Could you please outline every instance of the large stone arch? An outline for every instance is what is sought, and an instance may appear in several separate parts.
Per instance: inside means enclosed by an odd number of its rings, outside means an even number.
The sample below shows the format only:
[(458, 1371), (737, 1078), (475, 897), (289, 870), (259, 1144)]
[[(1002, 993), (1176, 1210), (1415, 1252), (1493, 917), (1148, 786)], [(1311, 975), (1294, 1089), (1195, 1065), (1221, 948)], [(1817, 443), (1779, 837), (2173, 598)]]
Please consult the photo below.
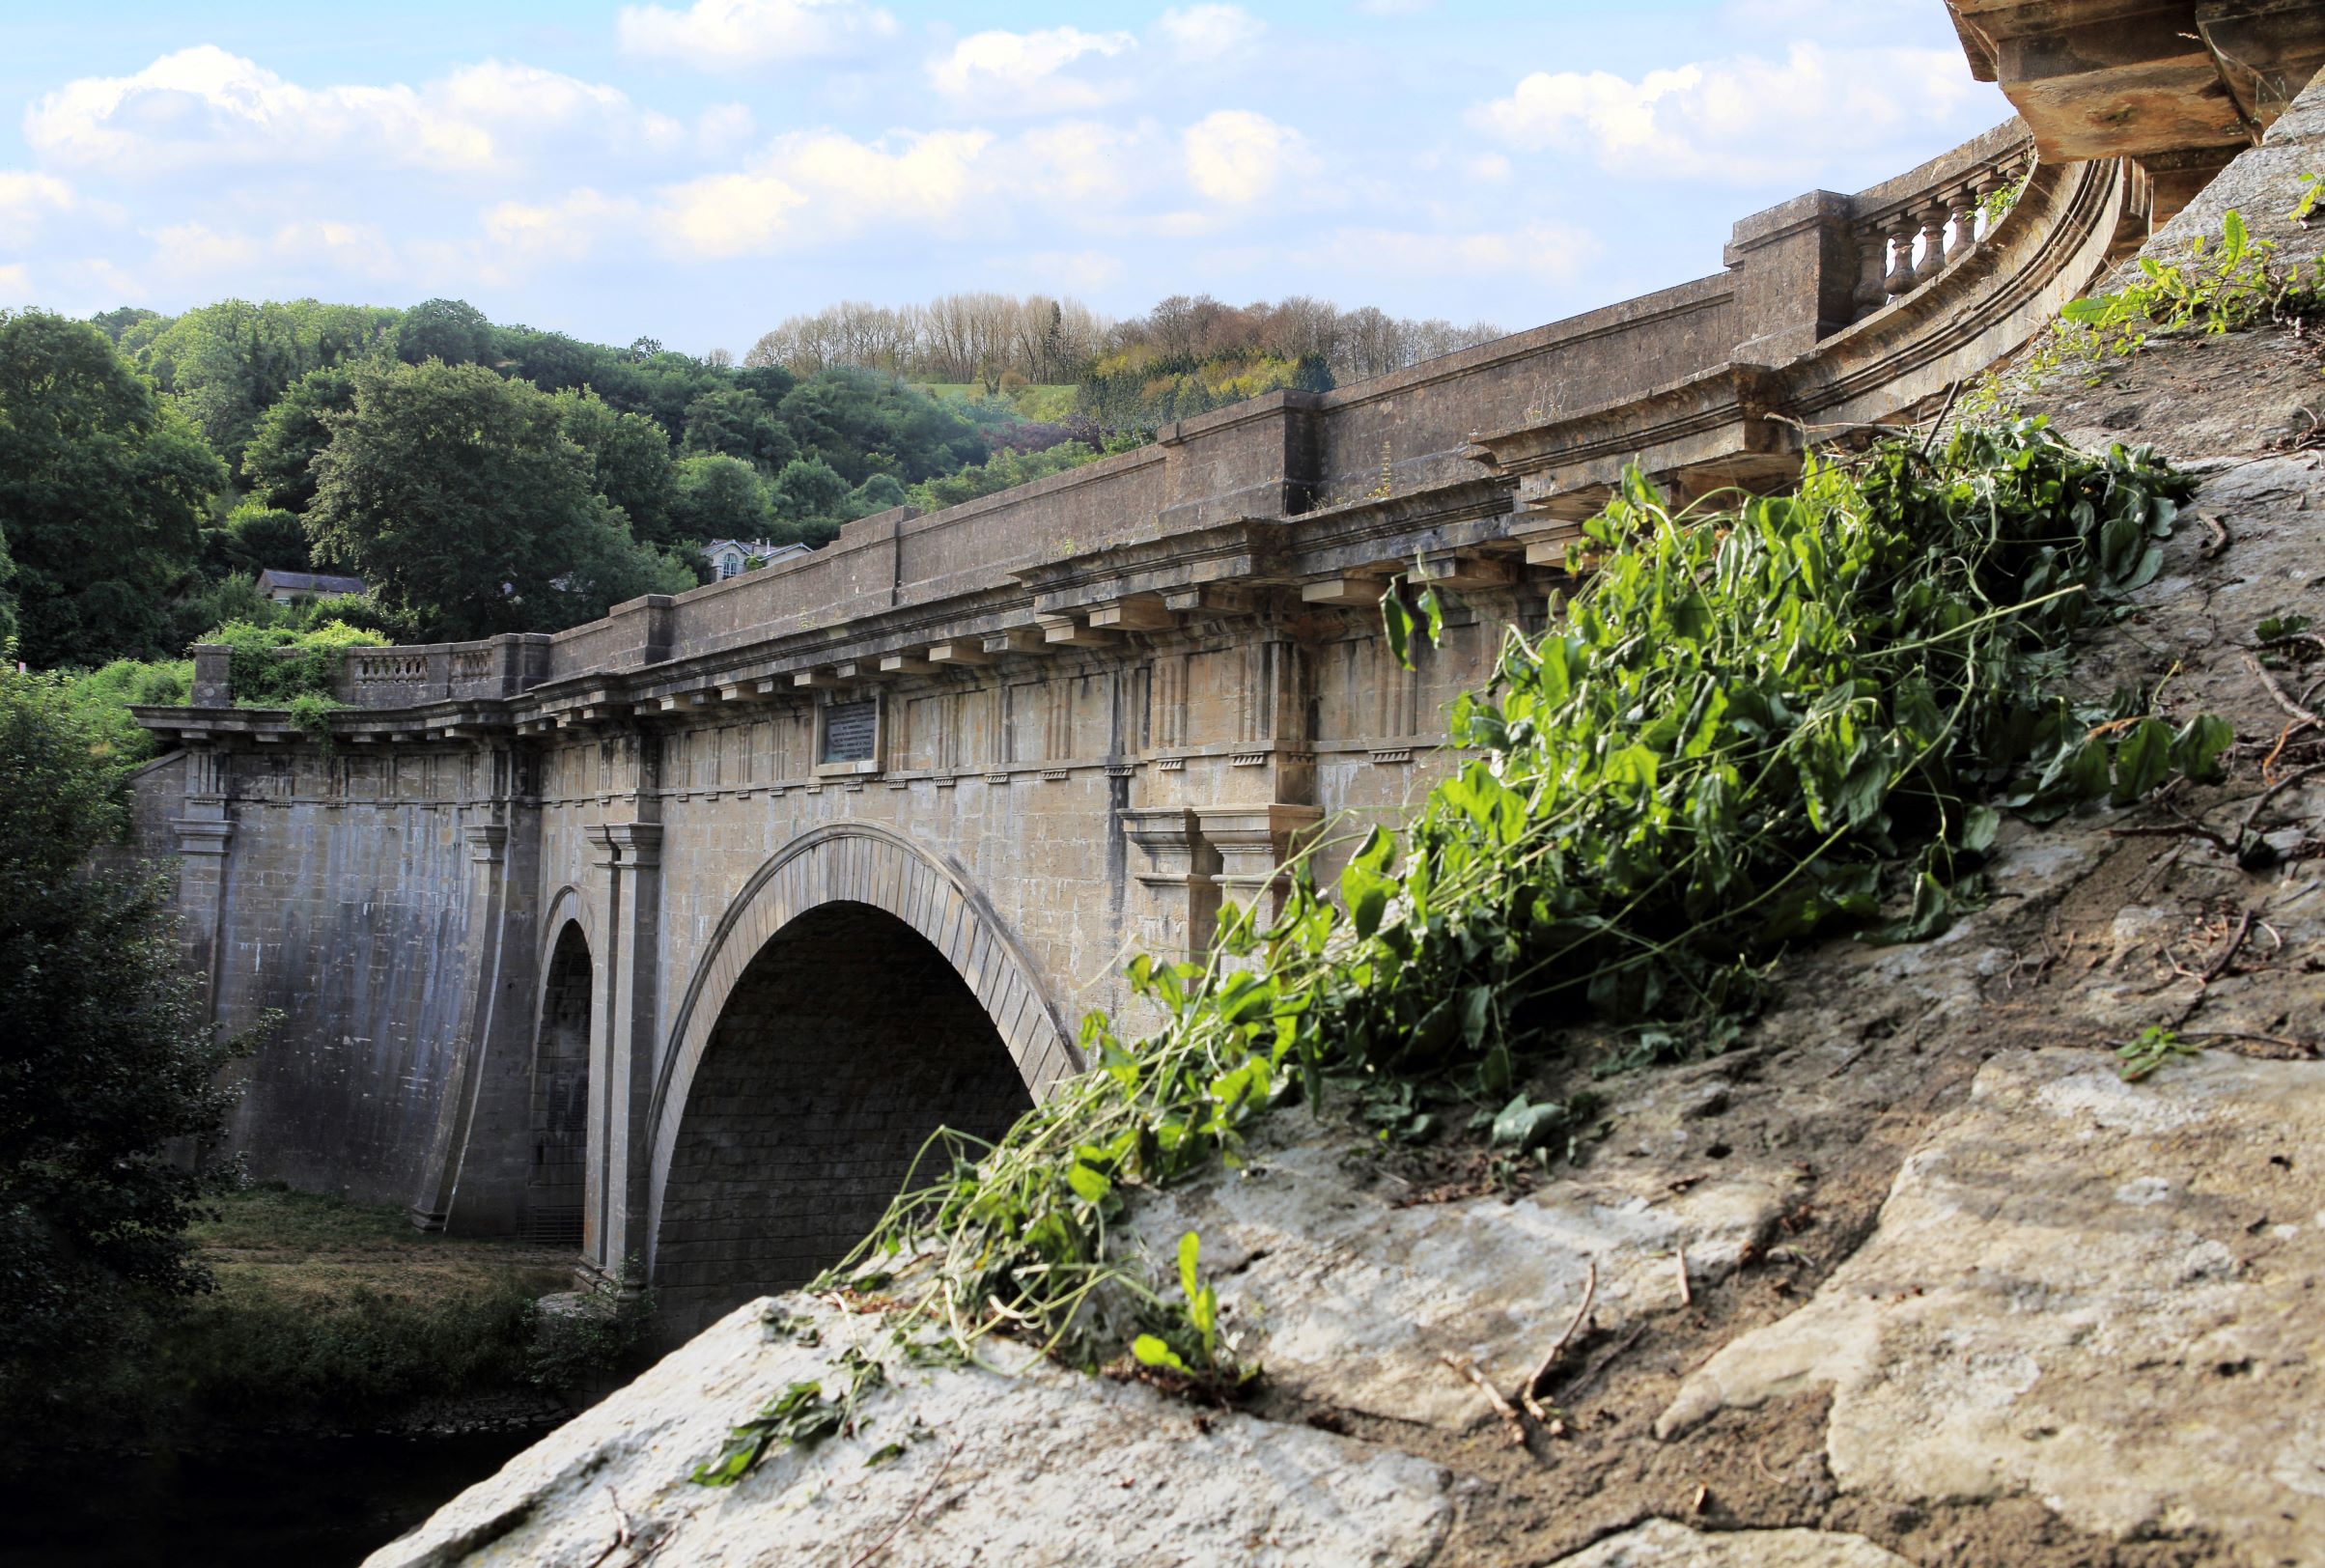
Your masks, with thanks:
[(959, 867), (938, 858), (900, 834), (867, 824), (842, 824), (815, 829), (790, 842), (753, 875), (721, 917), (675, 1013), (650, 1109), (653, 1131), (648, 1197), (648, 1266), (655, 1266), (671, 1167), (695, 1078), (735, 990), (761, 951), (802, 916), (834, 905), (864, 906), (886, 914), (926, 941), (959, 978), (995, 1030), (1030, 1096), (1037, 1102), (1054, 1081), (1081, 1066), (1069, 1029), (1040, 985), (1033, 965), (1000, 917)]

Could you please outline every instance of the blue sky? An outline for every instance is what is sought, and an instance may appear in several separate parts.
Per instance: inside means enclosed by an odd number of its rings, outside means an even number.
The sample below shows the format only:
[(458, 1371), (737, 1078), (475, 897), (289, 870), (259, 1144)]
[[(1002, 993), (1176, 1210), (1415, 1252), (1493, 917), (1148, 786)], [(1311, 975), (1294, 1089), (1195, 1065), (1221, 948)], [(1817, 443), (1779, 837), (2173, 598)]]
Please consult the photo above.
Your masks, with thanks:
[(467, 298), (492, 317), (617, 343), (651, 334), (676, 349), (742, 350), (783, 317), (847, 297), (896, 305), (964, 289), (1067, 294), (1121, 316), (1175, 291), (1244, 300), (1296, 294), (1516, 329), (1715, 269), (1731, 220), (1807, 188), (1854, 189), (1908, 168), (2006, 117), (1999, 93), (1972, 82), (1940, 0), (1635, 0), (1621, 5), (1384, 0), (1302, 5), (973, 6), (844, 0), (669, 0), (641, 4), (59, 4), (0, 0), (0, 303), (82, 313), (128, 302), (170, 312), (229, 294), (406, 304), (437, 294)]

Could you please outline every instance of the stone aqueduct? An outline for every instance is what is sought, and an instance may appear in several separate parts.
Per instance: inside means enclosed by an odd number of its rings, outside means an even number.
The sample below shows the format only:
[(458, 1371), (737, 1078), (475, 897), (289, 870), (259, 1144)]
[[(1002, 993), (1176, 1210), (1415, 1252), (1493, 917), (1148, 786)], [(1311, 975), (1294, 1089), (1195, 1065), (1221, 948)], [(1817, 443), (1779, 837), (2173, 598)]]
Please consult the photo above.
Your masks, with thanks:
[[(640, 600), (567, 633), (349, 654), (327, 748), (271, 712), (233, 707), (223, 650), (200, 649), (193, 706), (140, 714), (176, 745), (138, 777), (139, 828), (149, 851), (178, 856), (188, 942), (221, 1022), (237, 1027), (274, 1008), (287, 1022), (248, 1068), (235, 1137), (263, 1174), (408, 1205), (421, 1224), (569, 1239), (602, 1272), (640, 1258), (682, 1319), (806, 1275), (861, 1235), (938, 1121), (993, 1134), (1077, 1063), (1078, 1016), (1125, 1002), (1118, 972), (1129, 953), (1197, 948), (1222, 899), (1264, 897), (1286, 848), (1323, 824), (1393, 812), (1435, 772), (1443, 704), (1486, 676), (1505, 628), (1539, 629), (1570, 538), (1634, 458), (1681, 495), (1785, 478), (1810, 434), (1911, 411), (2008, 352), (2147, 230), (2148, 181), (2131, 161), (2040, 162), (2018, 123), (1853, 197), (1818, 191), (1737, 223), (1721, 273), (1329, 394), (1282, 392), (1164, 429), (1154, 446), (930, 517), (902, 510), (861, 519), (819, 554), (675, 597)], [(1395, 572), (1440, 586), (1451, 607), (1444, 644), (1405, 671), (1381, 643), (1376, 602)], [(1999, 222), (1979, 202), (2026, 182)]]

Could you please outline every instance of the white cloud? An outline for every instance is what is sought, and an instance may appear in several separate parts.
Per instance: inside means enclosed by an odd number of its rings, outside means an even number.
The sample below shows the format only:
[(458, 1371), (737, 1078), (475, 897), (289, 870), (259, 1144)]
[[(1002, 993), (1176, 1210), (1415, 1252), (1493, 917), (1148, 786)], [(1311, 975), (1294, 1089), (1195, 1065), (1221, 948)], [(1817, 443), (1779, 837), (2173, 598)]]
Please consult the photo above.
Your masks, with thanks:
[(1198, 4), (1183, 10), (1175, 8), (1164, 11), (1157, 26), (1171, 44), (1174, 52), (1181, 60), (1192, 62), (1219, 61), (1243, 53), (1265, 32), (1265, 24), (1239, 6), (1227, 4)]
[(939, 93), (958, 103), (991, 114), (1028, 114), (1086, 110), (1115, 100), (1129, 91), (1127, 83), (1089, 78), (1071, 70), (1085, 57), (1111, 58), (1135, 48), (1137, 41), (1128, 32), (1094, 34), (1069, 26), (1025, 33), (984, 31), (960, 40), (949, 54), (930, 63), (928, 77)]
[(1008, 158), (1017, 171), (1012, 187), (1035, 198), (1083, 209), (1118, 207), (1139, 188), (1157, 154), (1158, 131), (1150, 125), (1118, 126), (1096, 121), (1076, 120), (1031, 128), (1012, 140)]
[(601, 153), (664, 153), (684, 140), (684, 128), (668, 117), (636, 108), (620, 90), (522, 65), (490, 62), (461, 69), (420, 88), (402, 84), (304, 87), (213, 45), (200, 45), (161, 57), (132, 76), (80, 78), (42, 98), (24, 115), (25, 139), (39, 154), (65, 165), (104, 167), (126, 176), (175, 171), (209, 164), (312, 164), (416, 167), (439, 171), (503, 172), (540, 152), (582, 146)]
[(1046, 292), (1085, 294), (1099, 293), (1116, 281), (1125, 270), (1120, 257), (1094, 248), (1073, 251), (1041, 251), (994, 258), (991, 265), (995, 271), (1022, 280), (1025, 287)]
[(1208, 116), (1183, 132), (1183, 147), (1187, 176), (1196, 190), (1211, 200), (1235, 205), (1247, 205), (1270, 195), (1284, 177), (1311, 166), (1301, 133), (1251, 110), (1221, 110)]
[(238, 283), (249, 277), (309, 276), (319, 271), (375, 282), (396, 281), (402, 274), (401, 261), (384, 232), (375, 224), (327, 219), (307, 218), (282, 224), (265, 235), (216, 229), (199, 220), (166, 226), (149, 233), (153, 247), (144, 270), (179, 283), (228, 278)]
[(31, 171), (0, 170), (0, 233), (14, 240), (27, 239), (48, 214), (71, 210), (78, 203), (74, 191), (65, 182), (47, 174)]
[(664, 248), (682, 256), (718, 258), (774, 253), (848, 238), (868, 228), (898, 225), (921, 231), (941, 230), (961, 220), (974, 197), (991, 186), (980, 160), (994, 140), (988, 131), (949, 130), (863, 142), (827, 130), (783, 138), (750, 170), (708, 176), (663, 189), (656, 214)]
[(33, 294), (30, 269), (22, 264), (0, 265), (0, 300), (14, 302), (29, 301)]
[(573, 263), (587, 259), (608, 236), (634, 230), (643, 212), (640, 204), (631, 198), (605, 195), (591, 187), (579, 187), (551, 202), (538, 204), (509, 201), (496, 204), (481, 214), (490, 264), (500, 273), (547, 262)]
[(717, 259), (767, 253), (782, 248), (794, 236), (793, 217), (808, 201), (804, 193), (774, 176), (733, 173), (708, 176), (663, 190), (656, 229), (664, 249), (680, 255)]
[(1781, 64), (1750, 55), (1649, 72), (1636, 81), (1606, 71), (1535, 71), (1520, 81), (1511, 96), (1483, 104), (1472, 116), (1479, 126), (1517, 150), (1586, 152), (1606, 171), (1623, 176), (1753, 182), (1812, 179), (1834, 167), (1836, 148), (1863, 154), (1892, 144), (1907, 150), (1975, 90), (1959, 51), (1896, 48), (1835, 49), (1796, 42)]
[(714, 105), (705, 109), (697, 116), (695, 133), (698, 146), (705, 152), (714, 155), (731, 151), (748, 142), (756, 132), (756, 120), (748, 106), (739, 102)]
[(841, 56), (895, 36), (899, 27), (891, 13), (854, 0), (701, 0), (683, 12), (657, 5), (624, 7), (616, 26), (622, 49), (632, 54), (675, 59), (705, 70), (733, 71), (759, 65)]
[(1479, 276), (1515, 273), (1555, 282), (1572, 278), (1600, 249), (1597, 239), (1586, 231), (1554, 223), (1533, 223), (1515, 231), (1432, 232), (1347, 226), (1332, 232), (1327, 246), (1341, 265), (1369, 271), (1416, 276)]

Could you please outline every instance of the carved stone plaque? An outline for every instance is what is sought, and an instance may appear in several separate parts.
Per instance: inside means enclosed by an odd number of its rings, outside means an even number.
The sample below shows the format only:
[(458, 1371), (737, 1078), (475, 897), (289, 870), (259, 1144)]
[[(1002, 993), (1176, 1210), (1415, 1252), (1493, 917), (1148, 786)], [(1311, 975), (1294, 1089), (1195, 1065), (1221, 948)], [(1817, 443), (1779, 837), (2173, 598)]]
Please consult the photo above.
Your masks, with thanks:
[(847, 764), (871, 762), (875, 759), (879, 725), (879, 705), (876, 699), (830, 704), (826, 712), (824, 742), (821, 761), (826, 764)]

